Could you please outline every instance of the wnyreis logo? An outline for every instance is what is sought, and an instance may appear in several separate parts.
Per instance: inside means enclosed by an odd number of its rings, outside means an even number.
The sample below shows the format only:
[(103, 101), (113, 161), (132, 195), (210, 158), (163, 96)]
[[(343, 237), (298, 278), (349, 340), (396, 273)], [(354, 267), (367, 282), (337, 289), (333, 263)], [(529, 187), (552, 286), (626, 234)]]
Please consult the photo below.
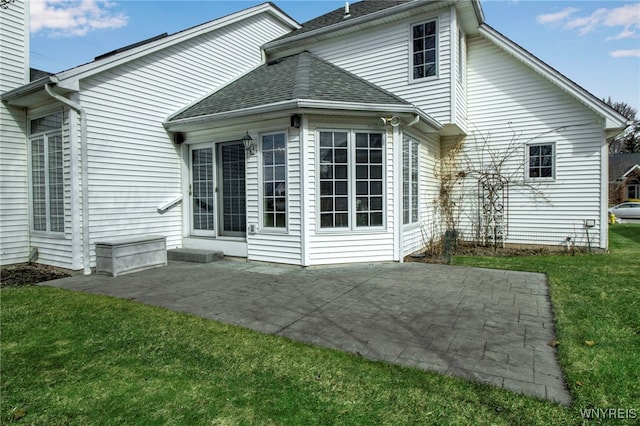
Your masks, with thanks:
[(596, 419), (638, 419), (638, 409), (608, 408), (609, 409), (590, 408), (586, 409), (581, 409), (580, 411), (582, 419), (587, 419), (591, 420)]

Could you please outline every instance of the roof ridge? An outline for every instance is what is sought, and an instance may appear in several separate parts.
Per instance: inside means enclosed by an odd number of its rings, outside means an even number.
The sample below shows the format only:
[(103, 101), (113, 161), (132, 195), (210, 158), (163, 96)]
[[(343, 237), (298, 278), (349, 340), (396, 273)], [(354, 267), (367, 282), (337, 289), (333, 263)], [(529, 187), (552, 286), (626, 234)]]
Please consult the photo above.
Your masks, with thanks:
[(292, 99), (305, 99), (309, 97), (310, 89), (310, 80), (311, 60), (312, 56), (309, 52), (305, 51), (299, 54), (294, 79), (292, 94)]

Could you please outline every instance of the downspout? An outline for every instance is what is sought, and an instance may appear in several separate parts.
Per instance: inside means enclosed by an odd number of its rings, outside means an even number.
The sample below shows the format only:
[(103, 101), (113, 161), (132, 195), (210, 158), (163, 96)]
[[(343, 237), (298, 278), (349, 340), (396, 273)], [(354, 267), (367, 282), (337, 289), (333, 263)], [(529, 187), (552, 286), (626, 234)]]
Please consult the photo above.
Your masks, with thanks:
[[(88, 157), (87, 134), (87, 124), (86, 111), (81, 105), (70, 100), (54, 92), (51, 87), (50, 83), (46, 83), (44, 87), (46, 92), (53, 98), (66, 105), (76, 111), (80, 117), (81, 135), (80, 146), (81, 152), (82, 200), (83, 244), (83, 271), (84, 275), (91, 275), (89, 237), (90, 237), (89, 228), (88, 178)], [(57, 79), (51, 77), (52, 81), (55, 83)]]

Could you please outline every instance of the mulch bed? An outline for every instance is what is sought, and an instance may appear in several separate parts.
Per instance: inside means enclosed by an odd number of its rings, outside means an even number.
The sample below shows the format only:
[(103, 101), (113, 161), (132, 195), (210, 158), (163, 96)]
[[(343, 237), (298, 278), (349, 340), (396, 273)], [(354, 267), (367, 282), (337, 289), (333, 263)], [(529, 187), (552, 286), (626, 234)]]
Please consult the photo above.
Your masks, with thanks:
[[(543, 247), (535, 248), (507, 248), (484, 246), (461, 243), (459, 243), (456, 248), (455, 252), (451, 254), (451, 257), (458, 256), (480, 256), (487, 257), (526, 256), (561, 255), (573, 254), (585, 251), (581, 248), (576, 248), (572, 251), (552, 250)], [(417, 262), (428, 263), (447, 264), (447, 259), (441, 254), (417, 253), (405, 257), (404, 262)]]
[(69, 274), (45, 265), (31, 264), (22, 264), (3, 268), (0, 272), (0, 288), (11, 287), (34, 285), (46, 281), (63, 278), (70, 276)]

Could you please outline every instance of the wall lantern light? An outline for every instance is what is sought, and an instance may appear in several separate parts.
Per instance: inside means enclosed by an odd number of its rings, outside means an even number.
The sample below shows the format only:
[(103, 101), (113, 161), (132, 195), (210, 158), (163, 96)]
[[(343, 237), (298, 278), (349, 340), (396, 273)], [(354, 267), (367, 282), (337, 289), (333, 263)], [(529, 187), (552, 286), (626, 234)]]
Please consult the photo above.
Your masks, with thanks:
[(246, 151), (249, 155), (255, 155), (257, 147), (252, 138), (247, 131), (245, 135), (242, 139), (243, 144)]

